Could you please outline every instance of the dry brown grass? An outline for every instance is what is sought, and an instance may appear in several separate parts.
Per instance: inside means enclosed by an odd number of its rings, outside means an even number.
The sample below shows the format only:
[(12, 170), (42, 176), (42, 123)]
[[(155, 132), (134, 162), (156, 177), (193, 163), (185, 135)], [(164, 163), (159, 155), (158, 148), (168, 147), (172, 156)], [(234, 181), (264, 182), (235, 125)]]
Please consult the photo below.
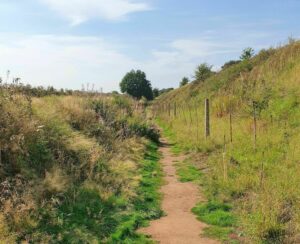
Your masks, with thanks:
[[(130, 210), (133, 199), (137, 197), (136, 192), (141, 180), (139, 161), (143, 159), (146, 141), (129, 133), (121, 126), (119, 120), (124, 124), (130, 119), (139, 120), (132, 117), (131, 107), (134, 103), (126, 98), (76, 96), (32, 98), (32, 102), (25, 96), (0, 88), (0, 122), (1, 126), (0, 141), (1, 158), (0, 167), (0, 242), (11, 243), (18, 241), (45, 243), (75, 238), (92, 243), (108, 236), (114, 230), (101, 225), (107, 220), (106, 226), (116, 226), (112, 218), (122, 214), (114, 212), (123, 211), (117, 207), (119, 200), (130, 203), (126, 211)], [(82, 220), (82, 225), (76, 223), (76, 228), (61, 230), (58, 234), (55, 229), (64, 228), (69, 228), (67, 219), (77, 214)], [(88, 210), (86, 215), (81, 216), (82, 208), (82, 197), (86, 194), (91, 199), (84, 199), (87, 205)], [(94, 221), (95, 225), (99, 225), (99, 230), (96, 234), (84, 224)], [(100, 105), (104, 105), (104, 111), (95, 111), (94, 103)], [(107, 205), (111, 205), (109, 209), (103, 212), (98, 209)], [(67, 215), (61, 214), (61, 208), (72, 212)], [(99, 212), (91, 213), (93, 207)], [(101, 228), (105, 228), (105, 233), (101, 233)], [(73, 235), (68, 234), (72, 231)]]

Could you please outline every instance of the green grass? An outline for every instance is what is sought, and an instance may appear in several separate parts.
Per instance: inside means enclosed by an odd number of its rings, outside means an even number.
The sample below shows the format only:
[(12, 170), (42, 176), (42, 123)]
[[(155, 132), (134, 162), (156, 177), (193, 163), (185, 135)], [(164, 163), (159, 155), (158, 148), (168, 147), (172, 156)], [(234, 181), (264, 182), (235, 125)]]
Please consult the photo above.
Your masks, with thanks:
[(235, 225), (236, 223), (236, 219), (232, 213), (231, 212), (231, 206), (226, 204), (223, 204), (215, 202), (209, 202), (207, 203), (200, 203), (195, 207), (192, 209), (193, 213), (197, 215), (199, 219), (200, 220), (211, 225), (213, 225), (223, 227), (231, 227)]
[(176, 136), (176, 135), (172, 130), (170, 126), (169, 126), (161, 120), (159, 119), (157, 119), (156, 122), (160, 128), (164, 129), (163, 130), (162, 132), (164, 137), (168, 138), (168, 141), (171, 145), (171, 152), (176, 155), (177, 155), (181, 154), (184, 150), (181, 146), (181, 145), (177, 143)]
[(74, 196), (71, 190), (67, 195), (67, 200), (60, 206), (50, 211), (46, 208), (40, 210), (42, 219), (38, 227), (35, 231), (37, 233), (47, 233), (55, 243), (104, 243), (113, 244), (120, 243), (137, 244), (152, 243), (152, 241), (145, 236), (136, 232), (137, 229), (148, 224), (150, 220), (160, 218), (163, 214), (160, 206), (161, 200), (161, 196), (159, 189), (162, 183), (162, 173), (161, 166), (159, 162), (160, 157), (157, 144), (153, 142), (148, 142), (144, 158), (140, 163), (139, 173), (142, 177), (134, 199), (130, 201), (124, 199), (120, 196), (113, 196), (106, 200), (101, 198), (97, 191), (81, 188), (79, 192)]
[[(205, 171), (199, 177), (208, 199), (229, 203), (236, 207), (234, 213), (239, 221), (239, 228), (247, 242), (254, 243), (275, 243), (282, 242), (291, 243), (300, 231), (300, 203), (297, 199), (300, 194), (300, 168), (299, 164), (300, 150), (297, 143), (300, 139), (300, 102), (299, 98), (300, 50), (300, 41), (274, 49), (263, 50), (256, 56), (249, 60), (222, 70), (204, 82), (200, 83), (193, 83), (165, 94), (155, 101), (154, 107), (158, 109), (158, 120), (176, 146), (182, 149), (183, 153), (192, 151), (204, 159)], [(204, 135), (204, 111), (203, 102), (206, 97), (210, 98), (211, 110), (210, 109), (211, 135), (207, 140)], [(193, 175), (193, 169), (180, 163), (178, 172), (184, 180), (192, 180), (189, 174)], [(257, 115), (257, 140), (255, 149), (254, 142), (253, 104), (255, 104)], [(171, 105), (171, 115), (174, 111), (172, 107), (176, 102), (177, 108), (177, 117), (171, 116), (165, 108)], [(227, 214), (218, 212), (209, 217), (216, 221), (220, 215), (226, 219)], [(232, 127), (233, 143), (230, 142), (230, 113), (232, 117)], [(210, 235), (218, 235), (219, 228), (210, 229)]]
[(233, 233), (234, 233), (234, 228), (230, 227), (208, 226), (210, 227), (205, 228), (204, 231), (204, 236), (208, 237), (209, 238), (214, 238), (223, 241), (227, 243), (229, 242), (231, 244), (240, 243), (236, 240), (233, 240), (229, 238), (229, 235)]
[[(126, 114), (122, 113), (119, 107), (108, 102), (113, 98), (106, 97), (104, 102), (101, 98), (84, 96), (50, 97), (29, 99), (20, 95), (13, 95), (10, 99), (6, 99), (6, 93), (1, 87), (0, 92), (1, 112), (0, 121), (7, 130), (0, 135), (0, 141), (5, 143), (5, 147), (1, 147), (1, 153), (4, 163), (0, 170), (0, 180), (9, 184), (9, 193), (2, 202), (4, 207), (0, 209), (0, 243), (10, 243), (15, 242), (48, 243), (152, 243), (147, 237), (137, 233), (137, 229), (148, 224), (149, 220), (161, 217), (163, 213), (160, 207), (160, 198), (159, 189), (161, 185), (162, 175), (158, 145), (148, 139), (157, 140), (158, 133), (146, 122), (143, 117), (133, 111)], [(128, 126), (134, 120), (134, 127), (129, 133)], [(105, 102), (105, 110), (99, 106)], [(103, 118), (103, 123), (99, 123), (99, 117)]]
[(210, 226), (205, 229), (204, 235), (211, 238), (215, 238), (224, 241), (228, 241), (233, 244), (233, 240), (228, 236), (233, 233), (234, 233), (236, 224), (237, 224), (237, 220), (233, 213), (231, 212), (232, 208), (229, 204), (223, 204), (211, 201), (207, 203), (202, 203), (196, 204), (198, 205), (191, 210), (197, 217), (201, 221), (210, 225)]
[(140, 172), (142, 176), (141, 182), (139, 188), (137, 192), (137, 197), (133, 203), (134, 206), (133, 211), (129, 216), (129, 217), (120, 222), (116, 230), (111, 236), (108, 243), (146, 243), (152, 243), (152, 241), (147, 238), (143, 235), (135, 233), (139, 227), (146, 226), (150, 220), (157, 219), (163, 216), (163, 212), (160, 205), (161, 203), (161, 194), (159, 193), (159, 189), (162, 183), (162, 176), (163, 176), (160, 163), (159, 162), (160, 157), (157, 144), (152, 142), (147, 145), (147, 149), (145, 154), (144, 159), (141, 164)]
[(191, 164), (190, 159), (186, 160), (184, 161), (186, 162), (181, 162), (176, 164), (177, 172), (180, 181), (183, 182), (199, 182), (201, 179), (202, 174), (200, 170)]

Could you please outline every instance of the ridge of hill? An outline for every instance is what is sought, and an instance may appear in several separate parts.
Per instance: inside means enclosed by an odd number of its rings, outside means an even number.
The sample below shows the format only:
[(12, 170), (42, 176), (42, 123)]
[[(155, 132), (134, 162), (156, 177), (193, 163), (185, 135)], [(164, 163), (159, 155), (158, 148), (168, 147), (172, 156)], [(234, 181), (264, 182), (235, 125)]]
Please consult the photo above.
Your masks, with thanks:
[[(230, 204), (237, 219), (235, 230), (231, 230), (224, 236), (239, 236), (238, 239), (254, 243), (299, 243), (300, 239), (300, 166), (299, 162), (300, 151), (300, 43), (296, 41), (280, 47), (263, 50), (252, 58), (224, 68), (203, 82), (196, 81), (162, 95), (153, 104), (153, 112), (156, 116), (158, 122), (165, 128), (171, 139), (179, 145), (177, 149), (191, 152), (194, 158), (189, 161), (191, 165), (205, 170), (201, 181), (206, 190), (207, 195), (211, 203)], [(207, 139), (204, 133), (204, 102), (206, 98), (210, 98), (210, 123), (211, 135)], [(207, 231), (217, 236), (222, 232), (221, 227), (216, 224), (215, 229)]]

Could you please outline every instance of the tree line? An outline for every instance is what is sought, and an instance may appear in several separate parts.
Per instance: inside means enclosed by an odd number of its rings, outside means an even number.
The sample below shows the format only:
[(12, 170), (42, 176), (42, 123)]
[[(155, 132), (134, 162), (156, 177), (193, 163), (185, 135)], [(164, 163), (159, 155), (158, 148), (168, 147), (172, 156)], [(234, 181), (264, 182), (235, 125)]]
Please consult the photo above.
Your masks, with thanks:
[[(137, 99), (144, 98), (148, 100), (152, 100), (157, 97), (161, 95), (174, 89), (175, 88), (168, 88), (164, 89), (152, 88), (151, 82), (147, 78), (145, 72), (138, 70), (132, 70), (126, 74), (120, 83), (120, 89), (122, 93), (126, 93)], [(195, 73), (193, 77), (193, 82), (203, 82), (217, 72), (212, 71), (213, 66), (207, 63), (203, 63), (198, 65), (194, 73)], [(239, 60), (232, 60), (226, 63), (222, 66), (222, 70), (229, 67), (240, 62), (250, 59), (254, 54), (254, 49), (250, 47), (244, 49), (241, 55)], [(188, 77), (183, 77), (179, 84), (180, 87), (183, 87), (191, 82)]]

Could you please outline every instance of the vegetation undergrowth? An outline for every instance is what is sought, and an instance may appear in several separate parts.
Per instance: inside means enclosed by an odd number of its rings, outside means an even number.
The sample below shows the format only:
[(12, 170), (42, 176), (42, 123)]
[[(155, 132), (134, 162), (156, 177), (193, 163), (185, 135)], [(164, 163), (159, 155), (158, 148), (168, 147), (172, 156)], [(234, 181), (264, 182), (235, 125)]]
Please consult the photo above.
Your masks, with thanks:
[(27, 93), (22, 93), (22, 85), (15, 84), (9, 87), (0, 85), (0, 122), (1, 126), (0, 145), (0, 243), (17, 243), (21, 242), (40, 243), (146, 243), (147, 238), (134, 232), (138, 227), (146, 224), (147, 220), (161, 216), (159, 189), (161, 175), (158, 161), (159, 157), (157, 147), (158, 133), (145, 119), (143, 112), (135, 109), (135, 101), (125, 96), (99, 96), (92, 94), (82, 94), (70, 96), (58, 96), (32, 97)]
[(237, 222), (236, 218), (232, 212), (231, 213), (232, 208), (229, 204), (219, 203), (212, 201), (207, 202), (209, 203), (200, 203), (192, 209), (193, 213), (197, 215), (198, 219), (210, 225), (210, 226), (205, 229), (205, 235), (209, 237), (217, 238), (223, 241), (228, 241), (231, 243), (235, 242), (229, 238), (229, 235), (234, 233), (234, 227), (236, 227)]
[[(299, 87), (300, 61), (300, 42), (295, 41), (283, 46), (261, 51), (252, 58), (232, 63), (203, 81), (196, 81), (163, 95), (156, 100), (153, 106), (153, 112), (159, 120), (172, 132), (172, 141), (182, 148), (185, 152), (193, 152), (193, 160), (202, 170), (203, 185), (209, 201), (233, 205), (232, 210), (237, 217), (241, 239), (251, 243), (298, 243), (300, 239), (300, 215), (299, 186), (300, 182), (299, 167), (300, 150), (296, 143), (300, 140), (300, 91)], [(210, 98), (210, 137), (206, 138), (204, 132), (204, 102), (205, 98)], [(208, 233), (214, 234), (216, 229)]]
[(146, 238), (146, 237), (135, 232), (138, 227), (145, 226), (147, 225), (149, 220), (157, 219), (162, 217), (163, 213), (160, 207), (161, 198), (161, 194), (159, 193), (159, 189), (162, 183), (162, 171), (161, 166), (159, 162), (160, 157), (157, 144), (152, 142), (147, 145), (147, 147), (144, 159), (141, 163), (140, 173), (142, 177), (140, 185), (137, 191), (137, 196), (134, 202), (134, 212), (127, 217), (128, 219), (121, 224), (113, 235), (108, 243), (152, 243), (152, 241)]

